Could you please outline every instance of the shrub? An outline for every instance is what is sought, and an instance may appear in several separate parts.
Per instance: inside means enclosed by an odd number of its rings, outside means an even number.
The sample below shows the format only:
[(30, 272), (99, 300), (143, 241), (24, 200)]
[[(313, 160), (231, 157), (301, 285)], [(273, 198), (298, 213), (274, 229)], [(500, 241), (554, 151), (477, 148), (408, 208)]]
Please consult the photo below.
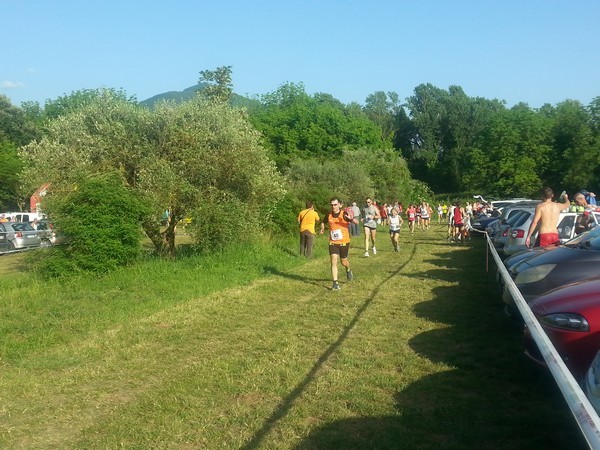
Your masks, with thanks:
[(65, 244), (40, 253), (41, 259), (35, 264), (36, 268), (51, 276), (63, 276), (73, 273), (87, 272), (104, 273), (132, 262), (138, 257), (140, 250), (141, 222), (148, 213), (146, 205), (124, 186), (119, 175), (114, 172), (89, 178), (81, 182), (73, 192), (65, 195), (53, 194), (45, 203), (45, 207), (59, 232), (63, 234), (66, 240)]
[(192, 222), (185, 228), (191, 234), (197, 248), (202, 253), (208, 253), (222, 250), (230, 244), (251, 240), (259, 230), (260, 217), (253, 213), (247, 203), (243, 202), (230, 192), (211, 189), (203, 193), (200, 205), (192, 212)]

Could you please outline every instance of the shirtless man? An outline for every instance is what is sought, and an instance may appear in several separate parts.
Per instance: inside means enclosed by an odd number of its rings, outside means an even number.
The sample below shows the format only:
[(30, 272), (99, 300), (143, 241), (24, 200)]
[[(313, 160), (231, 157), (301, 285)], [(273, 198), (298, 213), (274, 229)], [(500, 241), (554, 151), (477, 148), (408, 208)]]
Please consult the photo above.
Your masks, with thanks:
[(535, 213), (527, 235), (525, 244), (529, 247), (531, 236), (539, 225), (537, 244), (538, 246), (559, 245), (559, 239), (557, 229), (557, 225), (560, 213), (564, 209), (570, 207), (570, 202), (567, 194), (565, 193), (562, 203), (556, 203), (552, 201), (554, 194), (551, 188), (545, 187), (542, 191), (542, 203), (538, 204), (535, 209)]

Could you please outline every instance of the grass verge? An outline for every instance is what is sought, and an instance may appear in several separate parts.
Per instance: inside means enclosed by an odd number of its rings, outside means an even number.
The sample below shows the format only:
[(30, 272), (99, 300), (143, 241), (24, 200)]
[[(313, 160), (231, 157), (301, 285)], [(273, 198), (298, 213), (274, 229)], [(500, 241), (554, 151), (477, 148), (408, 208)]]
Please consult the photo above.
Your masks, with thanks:
[(0, 448), (315, 448), (586, 448), (551, 376), (522, 357), (519, 327), (503, 315), (501, 301), (493, 289), (493, 276), (485, 273), (483, 241), (461, 246), (447, 244), (442, 227), (427, 231), (401, 235), (401, 253), (393, 253), (386, 234), (380, 233), (377, 256), (363, 258), (357, 241), (350, 254), (355, 280), (342, 284), (341, 292), (331, 291), (325, 240), (318, 238), (315, 258), (307, 262), (295, 256), (296, 241), (238, 249), (208, 258), (185, 258), (175, 262), (147, 261), (105, 277), (43, 282), (18, 272), (3, 275), (0, 331), (3, 337), (0, 347)]

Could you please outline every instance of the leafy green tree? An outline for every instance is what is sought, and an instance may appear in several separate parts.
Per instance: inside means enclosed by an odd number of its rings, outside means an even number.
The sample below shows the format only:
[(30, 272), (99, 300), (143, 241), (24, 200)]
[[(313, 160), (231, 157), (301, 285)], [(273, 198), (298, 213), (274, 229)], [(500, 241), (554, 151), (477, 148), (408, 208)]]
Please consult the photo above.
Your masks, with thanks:
[(226, 103), (230, 101), (233, 95), (232, 72), (232, 66), (221, 66), (212, 71), (208, 70), (201, 71), (200, 74), (199, 83), (204, 85), (203, 89), (199, 93), (210, 100)]
[[(296, 204), (301, 207), (304, 201), (311, 200), (326, 213), (329, 198), (335, 195), (347, 203), (354, 201), (360, 202), (369, 195), (383, 202), (402, 201), (406, 203), (431, 197), (431, 191), (423, 184), (412, 179), (406, 163), (393, 149), (361, 148), (361, 149), (345, 149), (341, 157), (324, 159), (296, 159), (292, 161), (286, 174), (290, 182), (290, 192), (296, 200)], [(296, 217), (289, 217), (292, 222)]]
[(10, 101), (6, 96), (0, 95), (0, 141), (6, 141), (11, 142), (18, 146), (24, 145), (39, 137), (40, 132), (35, 125), (28, 117), (22, 109), (12, 105)]
[(407, 106), (418, 134), (413, 147), (413, 154), (411, 160), (423, 160), (430, 169), (436, 164), (439, 153), (443, 151), (446, 130), (444, 120), (447, 116), (446, 107), (446, 98), (449, 94), (447, 92), (428, 83), (417, 86), (414, 90), (414, 95), (407, 99)]
[(594, 98), (591, 102), (586, 109), (590, 115), (591, 125), (593, 130), (596, 135), (600, 134), (600, 96)]
[(287, 83), (283, 85), (276, 91), (265, 95), (261, 100), (262, 106), (251, 111), (250, 119), (254, 125), (262, 134), (265, 142), (279, 166), (284, 167), (297, 157), (339, 157), (344, 147), (357, 148), (367, 145), (380, 145), (380, 133), (377, 127), (364, 113), (354, 107), (347, 108), (340, 102), (325, 94), (307, 95), (302, 84)]
[(600, 171), (600, 142), (593, 128), (593, 121), (587, 109), (578, 101), (567, 100), (558, 104), (554, 109), (552, 133), (553, 137), (553, 150), (552, 161), (563, 164), (549, 164), (546, 177), (551, 179), (552, 185), (560, 186), (572, 192), (595, 185), (599, 179)]
[(537, 113), (524, 104), (519, 104), (509, 110), (499, 112), (492, 117), (489, 124), (480, 135), (474, 146), (466, 150), (471, 164), (464, 172), (465, 184), (473, 191), (483, 192), (498, 196), (522, 196), (535, 195), (544, 183), (541, 175), (550, 162), (549, 158), (552, 153), (551, 120)]
[(392, 91), (387, 92), (377, 91), (366, 98), (364, 110), (369, 118), (380, 127), (381, 133), (381, 141), (385, 144), (391, 144), (399, 128), (400, 123), (399, 118), (404, 111), (400, 102), (398, 94)]
[[(52, 120), (76, 111), (83, 108), (101, 98), (109, 96), (133, 104), (137, 103), (135, 96), (128, 96), (124, 90), (111, 88), (99, 88), (95, 89), (86, 89), (76, 90), (68, 94), (60, 96), (55, 99), (47, 99), (41, 111), (43, 121)], [(28, 104), (28, 110), (35, 115), (36, 104)]]
[(0, 210), (11, 210), (18, 206), (22, 202), (21, 175), (23, 167), (23, 161), (18, 155), (17, 149), (16, 145), (8, 141), (0, 141)]
[(470, 164), (466, 149), (472, 146), (492, 117), (506, 108), (501, 101), (468, 97), (460, 86), (450, 86), (447, 92), (426, 83), (415, 88), (415, 94), (408, 99), (408, 106), (411, 111), (416, 132), (411, 143), (412, 155), (408, 155), (411, 168), (417, 172), (419, 179), (426, 180), (436, 191), (457, 192), (468, 188), (464, 181), (463, 173)]
[[(283, 182), (259, 141), (259, 135), (250, 125), (242, 112), (223, 103), (209, 102), (201, 98), (179, 104), (164, 102), (158, 104), (151, 110), (114, 96), (107, 92), (82, 108), (49, 123), (47, 137), (26, 147), (23, 153), (31, 162), (30, 176), (51, 183), (53, 192), (70, 192), (80, 180), (91, 174), (118, 171), (127, 187), (137, 193), (151, 206), (152, 215), (143, 224), (144, 230), (153, 243), (158, 252), (175, 255), (175, 227), (182, 218), (190, 215), (209, 190), (223, 192), (234, 196), (260, 217), (267, 217), (272, 204), (284, 191)], [(168, 225), (165, 230), (160, 230), (160, 220), (165, 210), (170, 212)]]

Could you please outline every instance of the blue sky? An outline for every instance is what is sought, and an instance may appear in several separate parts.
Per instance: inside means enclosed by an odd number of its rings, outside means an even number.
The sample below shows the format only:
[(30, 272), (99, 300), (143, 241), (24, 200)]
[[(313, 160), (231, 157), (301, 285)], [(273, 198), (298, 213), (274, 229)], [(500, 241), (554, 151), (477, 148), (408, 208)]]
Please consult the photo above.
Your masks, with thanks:
[(469, 96), (505, 100), (509, 107), (523, 100), (535, 109), (545, 103), (555, 104), (567, 99), (579, 100), (585, 105), (600, 94), (600, 0), (409, 1), (297, 0), (266, 1), (218, 0), (193, 1), (109, 0), (90, 2), (79, 0), (0, 0), (2, 46), (0, 50), (0, 94), (8, 97), (15, 106), (24, 101), (45, 101), (83, 88), (118, 87), (141, 100), (166, 91), (182, 90), (197, 83), (200, 71), (226, 65), (232, 66), (234, 91), (251, 97), (274, 91), (285, 82), (304, 83), (307, 93), (326, 92), (345, 103), (354, 101), (364, 104), (365, 97), (376, 91), (396, 91), (403, 100), (422, 82), (444, 89), (459, 84)]

